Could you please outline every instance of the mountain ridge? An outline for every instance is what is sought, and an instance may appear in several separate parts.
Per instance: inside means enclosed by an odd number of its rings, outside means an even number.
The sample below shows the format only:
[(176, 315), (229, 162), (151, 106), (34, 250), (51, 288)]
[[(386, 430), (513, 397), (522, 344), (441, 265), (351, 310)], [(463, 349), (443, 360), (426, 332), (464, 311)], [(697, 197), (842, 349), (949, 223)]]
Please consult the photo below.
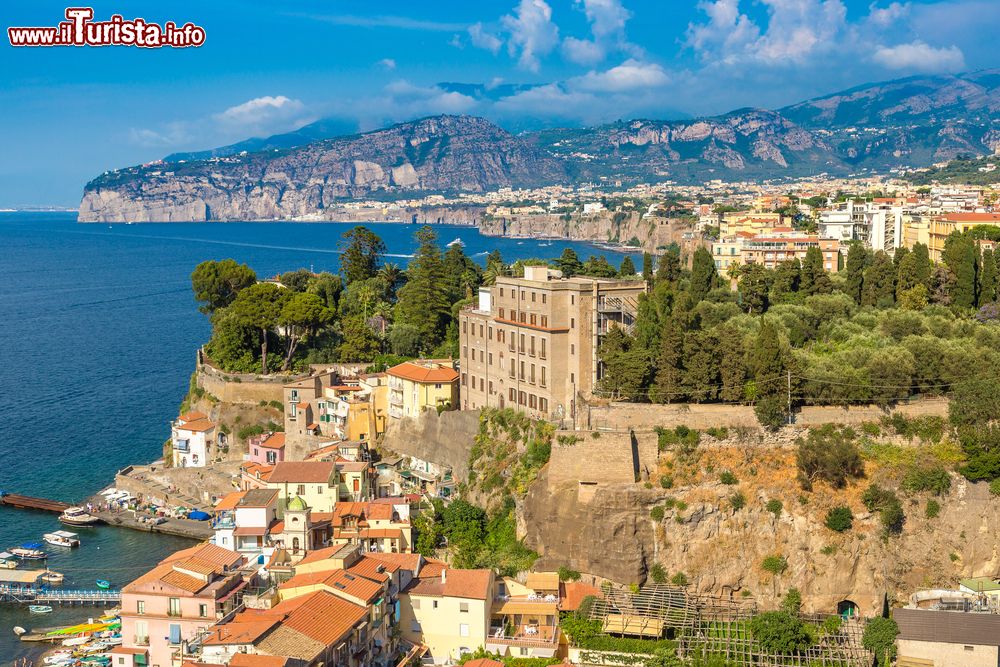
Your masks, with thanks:
[[(214, 148), (206, 158), (149, 165), (104, 173), (86, 185), (79, 220), (87, 221), (224, 220), (275, 219), (312, 215), (350, 199), (410, 197), (428, 193), (484, 192), (501, 188), (606, 180), (628, 182), (768, 179), (826, 174), (840, 176), (867, 171), (879, 172), (902, 166), (921, 167), (965, 154), (981, 154), (1000, 150), (1000, 70), (983, 70), (966, 74), (916, 77), (860, 86), (774, 110), (746, 107), (715, 116), (677, 120), (631, 119), (585, 128), (552, 128), (514, 134), (479, 116), (430, 116), (367, 132), (315, 139), (303, 144), (225, 155)], [(321, 121), (296, 131), (305, 136), (330, 130)]]

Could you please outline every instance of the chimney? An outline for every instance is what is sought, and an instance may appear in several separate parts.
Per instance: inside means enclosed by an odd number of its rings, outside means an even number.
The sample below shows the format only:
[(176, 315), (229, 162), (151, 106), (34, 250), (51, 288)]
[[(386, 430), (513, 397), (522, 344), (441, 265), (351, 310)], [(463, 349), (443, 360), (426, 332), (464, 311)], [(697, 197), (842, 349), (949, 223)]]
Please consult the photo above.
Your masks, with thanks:
[(441, 582), (442, 584), (446, 584), (447, 580), (446, 569), (442, 569), (441, 574)]

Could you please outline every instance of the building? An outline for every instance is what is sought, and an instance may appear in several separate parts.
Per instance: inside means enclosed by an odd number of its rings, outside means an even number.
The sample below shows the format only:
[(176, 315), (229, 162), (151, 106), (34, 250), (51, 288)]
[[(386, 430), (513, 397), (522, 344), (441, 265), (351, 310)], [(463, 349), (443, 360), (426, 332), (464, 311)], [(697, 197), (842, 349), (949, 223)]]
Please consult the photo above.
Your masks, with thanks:
[(557, 572), (530, 572), (524, 584), (506, 577), (496, 581), (489, 634), (484, 647), (491, 652), (516, 658), (552, 658), (558, 650), (559, 638), (560, 583)]
[(252, 437), (248, 440), (247, 444), (249, 455), (249, 460), (254, 463), (265, 465), (273, 465), (284, 460), (285, 440), (285, 434), (282, 432), (269, 432), (261, 435)]
[(902, 667), (995, 667), (1000, 663), (1000, 615), (993, 613), (939, 610), (916, 608), (902, 608), (893, 610), (893, 616), (899, 627), (899, 634), (897, 638), (898, 655), (896, 664)]
[(769, 269), (775, 268), (784, 261), (794, 259), (804, 260), (810, 248), (819, 248), (823, 258), (823, 267), (827, 272), (834, 273), (839, 270), (839, 261), (840, 241), (836, 239), (827, 239), (799, 232), (777, 232), (770, 235), (753, 237), (744, 241), (741, 251), (743, 264), (758, 263)]
[(178, 417), (171, 427), (171, 439), (173, 462), (173, 467), (203, 467), (207, 465), (210, 454), (215, 442), (216, 426), (204, 413), (197, 411), (192, 411)]
[[(940, 262), (948, 236), (954, 232), (964, 232), (982, 225), (995, 225), (1000, 226), (1000, 213), (987, 213), (959, 212), (927, 217), (926, 222), (926, 242), (930, 259), (934, 262)], [(913, 238), (914, 234), (912, 232), (907, 238)]]
[(717, 272), (723, 276), (728, 276), (728, 271), (731, 266), (740, 264), (742, 260), (742, 250), (744, 241), (753, 236), (746, 232), (741, 232), (735, 235), (722, 238), (718, 241), (712, 243), (711, 251)]
[(492, 569), (470, 570), (454, 569), (443, 566), (432, 567), (428, 565), (409, 583), (400, 596), (399, 628), (404, 639), (428, 646), (426, 658), (436, 664), (446, 664), (486, 644), (492, 609), (494, 578)]
[(278, 525), (278, 490), (269, 488), (235, 492), (226, 495), (215, 507), (215, 515), (212, 521), (212, 526), (215, 532), (212, 542), (218, 546), (236, 551), (246, 557), (248, 561), (258, 560), (263, 563), (270, 555), (273, 549), (272, 533)]
[(406, 362), (388, 369), (388, 415), (390, 419), (400, 419), (406, 417), (417, 417), (425, 410), (431, 409), (438, 410), (456, 409), (458, 406), (459, 392), (458, 382), (459, 376), (451, 361), (426, 360)]
[(760, 212), (756, 213), (738, 212), (728, 212), (720, 215), (718, 223), (720, 237), (728, 237), (743, 234), (755, 235), (766, 233), (775, 228), (780, 228), (785, 224), (783, 216), (779, 213), (773, 212)]
[(122, 648), (146, 651), (146, 657), (137, 652), (131, 655), (132, 665), (139, 665), (144, 656), (149, 667), (172, 667), (174, 656), (182, 649), (182, 643), (190, 640), (241, 605), (242, 592), (250, 581), (240, 570), (246, 561), (240, 553), (212, 544), (203, 544), (176, 553), (165, 559), (150, 571), (124, 587), (122, 591)]
[(267, 480), (267, 488), (279, 491), (278, 502), (280, 513), (294, 497), (301, 498), (312, 511), (332, 513), (339, 494), (339, 482), (337, 472), (337, 463), (333, 461), (285, 461), (275, 465)]
[(577, 395), (591, 395), (602, 373), (597, 352), (604, 335), (615, 325), (631, 332), (634, 328), (639, 296), (647, 291), (644, 281), (605, 279), (576, 276), (564, 279), (559, 271), (542, 266), (528, 266), (523, 278), (501, 276), (492, 287), (480, 289), (478, 303), (461, 311), (459, 320), (462, 408), (511, 407), (535, 416), (574, 419)]

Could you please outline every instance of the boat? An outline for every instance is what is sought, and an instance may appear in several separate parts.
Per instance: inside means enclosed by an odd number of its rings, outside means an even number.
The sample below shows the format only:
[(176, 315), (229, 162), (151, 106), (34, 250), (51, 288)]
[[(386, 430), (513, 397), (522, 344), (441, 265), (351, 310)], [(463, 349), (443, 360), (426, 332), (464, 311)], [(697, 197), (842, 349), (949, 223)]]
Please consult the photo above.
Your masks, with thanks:
[(14, 634), (19, 637), (27, 633), (26, 629), (20, 626), (14, 626), (13, 629)]
[(52, 571), (47, 571), (41, 576), (41, 580), (47, 583), (62, 583), (64, 579), (64, 574)]
[(43, 538), (46, 543), (56, 546), (71, 548), (80, 547), (80, 541), (77, 534), (66, 531), (60, 530), (44, 534)]
[(457, 245), (460, 246), (464, 246), (464, 242), (459, 238), (455, 238), (455, 239), (448, 243), (447, 246), (449, 247)]
[(45, 605), (29, 605), (28, 609), (31, 613), (36, 614), (43, 614), (50, 613), (54, 610), (51, 606)]
[(16, 556), (10, 552), (4, 551), (0, 553), (0, 568), (11, 569), (17, 568), (18, 564), (18, 560)]
[(59, 517), (60, 521), (67, 524), (77, 526), (90, 526), (95, 525), (100, 522), (99, 518), (91, 514), (81, 507), (68, 507)]
[(109, 581), (105, 580), (97, 580), (96, 583), (97, 587), (101, 589), (110, 589), (111, 585)]
[(38, 548), (38, 547), (42, 546), (38, 543), (30, 543), (17, 547), (11, 548), (9, 552), (22, 560), (36, 560), (45, 559), (47, 556), (45, 552)]
[(63, 646), (80, 646), (90, 641), (91, 639), (90, 635), (83, 635), (65, 639), (62, 643)]

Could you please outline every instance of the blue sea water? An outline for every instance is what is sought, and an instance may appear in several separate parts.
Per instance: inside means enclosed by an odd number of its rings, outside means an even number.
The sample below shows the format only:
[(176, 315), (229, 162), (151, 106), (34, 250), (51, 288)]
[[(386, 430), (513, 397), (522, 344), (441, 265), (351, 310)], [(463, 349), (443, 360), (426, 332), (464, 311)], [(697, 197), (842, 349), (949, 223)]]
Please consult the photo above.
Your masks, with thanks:
[[(206, 340), (210, 327), (194, 302), (188, 277), (197, 262), (230, 257), (251, 265), (261, 277), (299, 268), (337, 272), (339, 238), (353, 223), (277, 223), (77, 225), (74, 214), (34, 213), (0, 213), (0, 489), (72, 502), (87, 497), (107, 484), (120, 467), (157, 458), (187, 387), (198, 346)], [(67, 575), (69, 585), (92, 588), (95, 579), (108, 579), (118, 586), (131, 580), (169, 553), (190, 544), (186, 540), (107, 527), (82, 531), (82, 548), (54, 556), (49, 567)], [(558, 256), (564, 247), (573, 247), (582, 259), (601, 253), (617, 266), (623, 256), (584, 244), (484, 237), (474, 227), (436, 226), (442, 246), (456, 238), (463, 242), (466, 253), (481, 263), (489, 251), (499, 250), (506, 260)], [(24, 608), (0, 607), (0, 665), (10, 665), (16, 658), (37, 655), (38, 646), (15, 641), (12, 626), (37, 627), (71, 623), (95, 615), (95, 609), (58, 609), (45, 617), (31, 616)], [(59, 527), (54, 515), (0, 508), (0, 550), (31, 540)], [(405, 266), (416, 247), (413, 225), (370, 224), (387, 244), (389, 260)]]

